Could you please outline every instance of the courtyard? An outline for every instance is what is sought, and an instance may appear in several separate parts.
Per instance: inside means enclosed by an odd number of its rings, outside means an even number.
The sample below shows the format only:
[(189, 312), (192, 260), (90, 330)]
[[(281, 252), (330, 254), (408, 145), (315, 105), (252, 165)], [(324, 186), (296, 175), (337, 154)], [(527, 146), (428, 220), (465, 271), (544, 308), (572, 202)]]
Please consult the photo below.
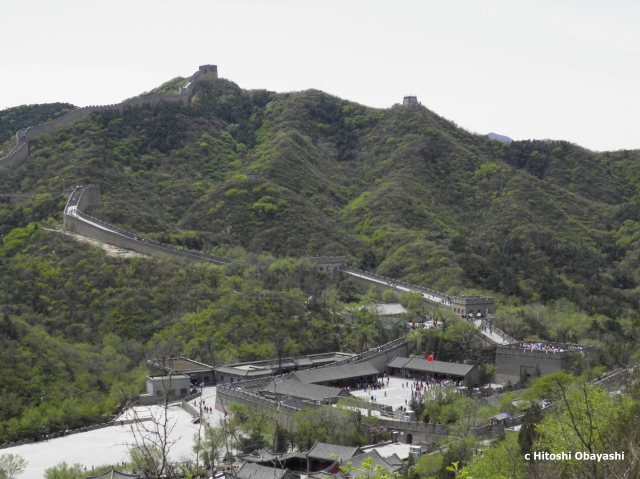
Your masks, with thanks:
[[(140, 438), (139, 427), (127, 423), (134, 415), (133, 411), (129, 411), (116, 419), (115, 425), (85, 432), (81, 432), (50, 440), (3, 449), (2, 453), (20, 454), (29, 462), (22, 478), (39, 478), (44, 477), (45, 470), (64, 461), (68, 464), (78, 463), (86, 467), (88, 473), (94, 467), (106, 464), (116, 464), (130, 461), (129, 450), (135, 442), (134, 433)], [(182, 462), (193, 459), (193, 437), (198, 431), (200, 425), (192, 423), (192, 416), (181, 408), (178, 402), (168, 407), (168, 424), (171, 429), (169, 441), (173, 442), (169, 455), (172, 461)], [(152, 426), (151, 416), (161, 417), (163, 408), (157, 406), (135, 407), (135, 415), (142, 421), (141, 426)], [(216, 386), (204, 387), (202, 398), (207, 406), (214, 407)], [(219, 419), (223, 414), (213, 408), (213, 413), (205, 414), (211, 426), (217, 425)], [(124, 421), (124, 425), (120, 425), (120, 421)]]

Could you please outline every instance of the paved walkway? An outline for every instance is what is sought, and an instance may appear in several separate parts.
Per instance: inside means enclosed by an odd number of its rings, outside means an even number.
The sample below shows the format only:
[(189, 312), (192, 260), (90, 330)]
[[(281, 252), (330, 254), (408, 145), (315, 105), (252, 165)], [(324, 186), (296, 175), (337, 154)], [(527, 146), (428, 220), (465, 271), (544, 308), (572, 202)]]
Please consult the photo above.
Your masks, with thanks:
[(355, 277), (358, 277), (387, 286), (392, 289), (395, 289), (406, 292), (410, 292), (414, 291), (419, 293), (424, 299), (429, 301), (435, 304), (441, 303), (446, 306), (449, 306), (441, 302), (445, 299), (444, 295), (439, 296), (432, 294), (428, 294), (426, 295), (414, 289), (406, 287), (401, 285), (393, 284), (393, 286), (387, 281), (382, 279), (371, 276), (365, 273), (356, 273), (351, 271), (347, 271), (343, 270), (343, 272), (351, 275)]
[[(446, 295), (440, 294), (426, 294), (411, 288), (393, 283), (393, 286), (386, 280), (369, 275), (366, 273), (359, 273), (347, 270), (343, 270), (344, 273), (357, 277), (365, 279), (369, 281), (384, 285), (397, 290), (408, 292), (415, 291), (421, 294), (424, 300), (436, 304), (441, 304), (446, 307), (450, 307), (450, 304), (446, 303)], [(503, 338), (499, 333), (479, 330), (478, 334), (484, 337), (495, 344), (509, 344), (511, 339), (507, 337)], [(474, 320), (474, 326), (481, 326), (482, 320)]]
[[(488, 330), (484, 331), (480, 330), (479, 333), (489, 339), (496, 344), (500, 345), (503, 344), (510, 344), (508, 337), (504, 338), (499, 334), (495, 330), (491, 332)], [(483, 320), (481, 319), (475, 319), (474, 322), (474, 326), (481, 328)]]

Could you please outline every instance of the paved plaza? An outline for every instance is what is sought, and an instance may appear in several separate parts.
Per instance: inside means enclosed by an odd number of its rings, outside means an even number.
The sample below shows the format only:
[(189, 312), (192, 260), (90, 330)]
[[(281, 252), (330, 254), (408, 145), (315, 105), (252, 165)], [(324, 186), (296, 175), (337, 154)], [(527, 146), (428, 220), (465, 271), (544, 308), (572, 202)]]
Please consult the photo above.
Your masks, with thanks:
[[(42, 478), (46, 469), (64, 461), (69, 464), (80, 463), (90, 471), (92, 467), (130, 461), (128, 444), (134, 443), (131, 426), (126, 424), (122, 426), (118, 425), (75, 434), (43, 442), (27, 444), (2, 450), (1, 453), (21, 454), (29, 463), (22, 477), (32, 479)], [(169, 422), (174, 426), (169, 439), (175, 442), (170, 452), (170, 457), (174, 462), (192, 456), (193, 436), (198, 430), (198, 424), (191, 424), (192, 417), (178, 405), (169, 407)], [(203, 398), (207, 406), (215, 407), (215, 387), (204, 387)], [(137, 408), (140, 418), (161, 412), (161, 408), (154, 406)], [(207, 416), (211, 425), (216, 426), (221, 413), (215, 410)], [(152, 425), (151, 421), (142, 423)]]
[(394, 411), (398, 410), (399, 406), (407, 406), (411, 399), (412, 386), (414, 383), (414, 379), (391, 376), (389, 379), (389, 387), (386, 386), (386, 378), (384, 382), (385, 388), (381, 389), (366, 391), (360, 389), (351, 391), (351, 395), (370, 401), (371, 395), (375, 396), (375, 402), (384, 405), (392, 406)]
[[(129, 445), (133, 443), (133, 435), (131, 426), (126, 424), (122, 425), (117, 425), (67, 436), (43, 442), (27, 444), (2, 450), (2, 453), (20, 454), (29, 462), (22, 477), (35, 479), (44, 477), (44, 470), (64, 461), (68, 464), (80, 463), (89, 471), (94, 467), (106, 464), (115, 464), (129, 461)], [(169, 419), (174, 428), (169, 438), (175, 442), (169, 456), (174, 461), (183, 461), (192, 456), (193, 436), (198, 430), (198, 425), (191, 422), (192, 417), (178, 405), (169, 407)], [(412, 380), (391, 377), (389, 388), (373, 391), (379, 403), (391, 405), (396, 409), (410, 398), (410, 389), (402, 388), (401, 384)], [(215, 408), (216, 389), (212, 386), (204, 388), (202, 398), (197, 398), (194, 406), (199, 407), (199, 401), (203, 400), (206, 406)], [(378, 450), (384, 455), (390, 455), (394, 452), (405, 458), (408, 453), (408, 445), (387, 445)], [(161, 408), (154, 406), (137, 408), (136, 413), (140, 419), (162, 413)], [(213, 408), (213, 412), (205, 414), (210, 424), (216, 426), (223, 414)], [(363, 390), (351, 392), (356, 396), (368, 396)], [(132, 417), (130, 413), (118, 420)], [(389, 451), (394, 448), (401, 448), (397, 450)], [(383, 397), (386, 390), (387, 398)], [(151, 421), (144, 424), (152, 425)]]

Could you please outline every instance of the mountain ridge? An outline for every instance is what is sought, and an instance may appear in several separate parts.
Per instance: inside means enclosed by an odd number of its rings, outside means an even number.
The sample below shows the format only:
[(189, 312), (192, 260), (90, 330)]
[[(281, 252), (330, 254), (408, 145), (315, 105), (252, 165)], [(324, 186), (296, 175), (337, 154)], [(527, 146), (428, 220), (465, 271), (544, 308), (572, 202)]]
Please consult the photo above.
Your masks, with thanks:
[[(637, 222), (638, 151), (595, 153), (567, 142), (530, 140), (505, 144), (466, 132), (422, 106), (379, 109), (365, 107), (313, 90), (281, 94), (262, 90), (244, 91), (230, 81), (206, 78), (196, 84), (192, 104), (143, 106), (121, 113), (105, 110), (35, 141), (31, 157), (19, 171), (2, 180), (1, 191), (36, 192), (64, 172), (73, 182), (100, 183), (107, 201), (96, 214), (110, 222), (161, 240), (204, 249), (240, 246), (250, 251), (269, 251), (277, 255), (346, 254), (354, 264), (436, 288), (460, 291), (486, 288), (497, 293), (549, 300), (559, 296), (548, 289), (550, 283), (584, 307), (593, 307), (579, 285), (588, 283), (584, 267), (577, 282), (569, 280), (551, 263), (564, 242), (599, 265), (598, 273), (612, 288), (616, 272), (638, 284), (635, 236), (631, 236), (632, 255), (622, 255), (616, 242), (625, 221)], [(496, 269), (488, 245), (494, 244), (518, 267)], [(619, 299), (630, 306), (637, 304), (636, 292), (626, 289)], [(543, 248), (545, 242), (530, 240), (549, 236), (556, 247)], [(70, 145), (73, 165), (61, 160)], [(414, 264), (405, 256), (409, 250), (421, 259)], [(23, 174), (34, 180), (30, 186), (17, 179)], [(248, 183), (247, 173), (257, 174), (258, 183)], [(504, 251), (504, 244), (519, 245), (512, 251)], [(534, 287), (519, 284), (534, 281)]]

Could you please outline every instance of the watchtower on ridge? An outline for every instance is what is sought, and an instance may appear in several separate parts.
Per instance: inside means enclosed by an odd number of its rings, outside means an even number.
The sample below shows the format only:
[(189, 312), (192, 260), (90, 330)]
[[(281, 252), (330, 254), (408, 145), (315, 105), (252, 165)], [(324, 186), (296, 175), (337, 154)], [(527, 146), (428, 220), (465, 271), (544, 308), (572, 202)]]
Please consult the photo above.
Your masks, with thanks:
[(199, 66), (199, 72), (202, 74), (209, 74), (214, 76), (218, 79), (218, 74), (217, 65), (212, 65), (208, 64), (210, 65), (203, 65)]
[(339, 271), (342, 266), (346, 266), (346, 256), (316, 256), (309, 259), (316, 263), (317, 270), (329, 273), (334, 273)]
[(421, 104), (417, 101), (417, 96), (405, 96), (403, 99), (403, 106), (416, 106)]

